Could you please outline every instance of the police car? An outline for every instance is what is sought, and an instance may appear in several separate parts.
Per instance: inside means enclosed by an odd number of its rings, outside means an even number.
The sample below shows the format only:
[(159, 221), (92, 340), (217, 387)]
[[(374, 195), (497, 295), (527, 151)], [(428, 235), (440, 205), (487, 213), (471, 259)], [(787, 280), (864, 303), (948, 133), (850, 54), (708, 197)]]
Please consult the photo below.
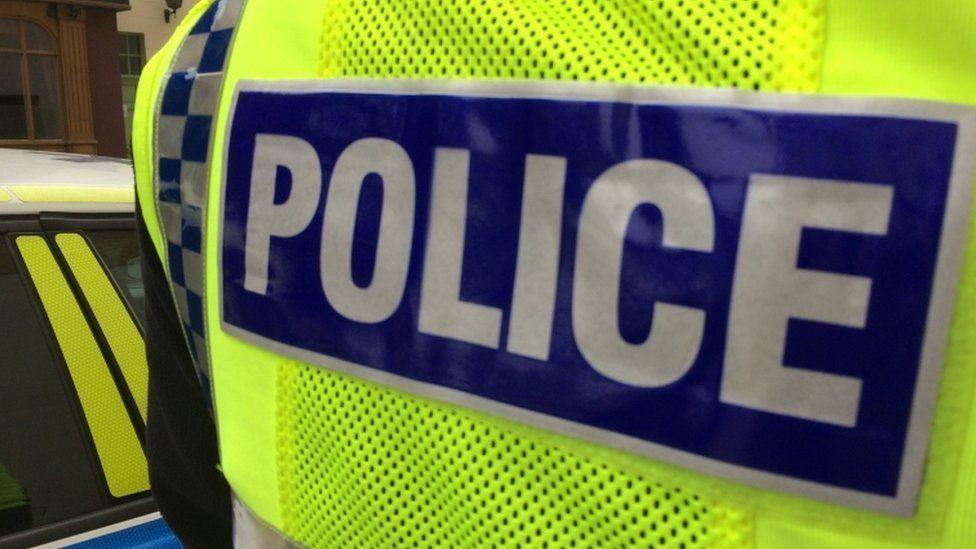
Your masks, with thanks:
[(0, 547), (56, 546), (105, 547), (153, 546), (178, 547), (179, 543), (160, 518), (150, 493), (144, 441), (148, 378), (143, 336), (144, 302), (138, 241), (134, 229), (133, 173), (129, 161), (71, 154), (0, 149), (0, 412)]

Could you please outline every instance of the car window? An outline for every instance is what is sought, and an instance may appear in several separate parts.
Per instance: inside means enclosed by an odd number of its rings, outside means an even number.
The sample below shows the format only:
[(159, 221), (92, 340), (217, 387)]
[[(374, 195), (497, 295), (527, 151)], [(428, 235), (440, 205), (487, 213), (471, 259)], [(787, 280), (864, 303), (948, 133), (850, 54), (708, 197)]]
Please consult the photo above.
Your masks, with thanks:
[(9, 472), (0, 463), (0, 535), (6, 531), (17, 531), (28, 528), (31, 523), (31, 513), (29, 501), (23, 488)]
[(136, 317), (141, 326), (145, 326), (145, 292), (142, 278), (140, 249), (135, 231), (105, 230), (86, 230), (85, 234), (101, 259), (107, 267)]
[(48, 329), (32, 296), (33, 288), (20, 273), (8, 240), (0, 240), (0, 344), (4, 350), (0, 354), (0, 495), (0, 537), (27, 528), (37, 527), (98, 510), (103, 507), (103, 484), (92, 460), (93, 449), (78, 418), (77, 398), (59, 357), (53, 353)]

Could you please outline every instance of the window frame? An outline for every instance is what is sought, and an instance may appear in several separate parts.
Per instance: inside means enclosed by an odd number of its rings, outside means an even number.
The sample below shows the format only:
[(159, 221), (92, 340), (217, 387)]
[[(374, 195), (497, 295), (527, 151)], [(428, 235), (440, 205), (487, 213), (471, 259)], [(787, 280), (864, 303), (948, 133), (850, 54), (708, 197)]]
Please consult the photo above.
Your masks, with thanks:
[[(125, 60), (126, 72), (121, 71), (120, 65), (120, 74), (122, 78), (129, 78), (138, 79), (146, 63), (145, 33), (126, 32), (121, 31), (117, 33), (120, 38), (119, 60)], [(127, 51), (123, 52), (121, 46), (121, 38), (129, 39), (136, 38), (140, 51), (136, 53), (129, 52)], [(130, 61), (137, 58), (139, 62), (139, 70), (137, 74), (133, 74), (127, 69), (131, 66)]]
[(32, 278), (16, 246), (16, 237), (35, 234), (44, 238), (86, 319), (112, 375), (141, 444), (145, 450), (145, 430), (134, 402), (103, 332), (55, 241), (56, 234), (68, 232), (81, 234), (92, 250), (143, 336), (145, 335), (130, 304), (99, 253), (85, 234), (86, 230), (131, 230), (136, 239), (134, 214), (42, 214), (0, 216), (0, 246), (6, 246), (42, 331), (52, 359), (59, 369), (60, 381), (71, 403), (72, 420), (84, 439), (85, 455), (94, 474), (104, 508), (85, 514), (0, 537), (0, 546), (32, 546), (53, 541), (155, 512), (157, 507), (150, 492), (142, 492), (119, 498), (113, 497), (109, 490), (87, 421), (83, 413), (77, 391), (69, 375), (63, 354)]
[[(24, 98), (23, 103), (26, 121), (27, 138), (6, 138), (0, 139), (0, 143), (19, 144), (43, 144), (64, 142), (67, 123), (65, 109), (64, 83), (60, 69), (60, 49), (57, 34), (40, 21), (30, 17), (21, 15), (1, 15), (0, 19), (17, 21), (19, 31), (19, 43), (18, 48), (0, 47), (0, 54), (11, 54), (18, 55), (20, 59), (22, 88)], [(30, 78), (29, 56), (42, 56), (54, 58), (57, 72), (57, 86), (59, 131), (57, 136), (38, 138), (36, 134)], [(51, 39), (53, 50), (36, 50), (27, 48), (26, 29), (25, 23), (35, 24)]]

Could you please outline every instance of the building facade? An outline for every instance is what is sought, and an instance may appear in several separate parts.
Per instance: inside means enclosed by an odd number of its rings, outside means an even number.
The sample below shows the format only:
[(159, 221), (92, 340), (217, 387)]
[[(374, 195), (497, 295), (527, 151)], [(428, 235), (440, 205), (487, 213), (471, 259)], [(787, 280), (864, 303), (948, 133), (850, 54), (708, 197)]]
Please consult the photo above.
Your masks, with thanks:
[(126, 157), (118, 31), (116, 19), (118, 13), (129, 9), (128, 0), (0, 0), (0, 147), (22, 148)]
[(136, 89), (141, 70), (147, 59), (153, 56), (165, 43), (176, 27), (190, 9), (199, 0), (183, 0), (180, 7), (174, 11), (168, 8), (165, 0), (129, 0), (130, 10), (119, 13), (118, 21), (121, 83), (125, 131), (127, 144), (131, 135), (132, 111), (134, 105)]
[(130, 9), (118, 14), (118, 29), (121, 34), (132, 36), (142, 36), (141, 41), (144, 46), (144, 53), (146, 58), (152, 57), (166, 42), (176, 27), (184, 18), (192, 6), (196, 4), (199, 0), (182, 0), (180, 8), (176, 9), (174, 13), (168, 9), (165, 0), (129, 0)]

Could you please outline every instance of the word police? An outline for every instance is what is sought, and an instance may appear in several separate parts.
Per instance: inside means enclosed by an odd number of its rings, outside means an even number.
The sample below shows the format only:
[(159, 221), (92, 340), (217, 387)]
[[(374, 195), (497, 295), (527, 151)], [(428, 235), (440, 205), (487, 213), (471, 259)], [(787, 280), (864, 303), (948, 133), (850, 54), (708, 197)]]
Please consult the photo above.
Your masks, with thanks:
[[(607, 167), (587, 188), (575, 227), (575, 248), (572, 252), (571, 318), (554, 318), (563, 238), (566, 177), (573, 158), (538, 154), (525, 154), (520, 214), (496, 223), (518, 223), (518, 250), (508, 309), (466, 301), (461, 296), (466, 225), (472, 209), (469, 199), (470, 150), (438, 146), (433, 152), (427, 219), (418, 219), (419, 184), (410, 154), (394, 140), (367, 136), (348, 144), (335, 160), (330, 173), (323, 173), (321, 157), (309, 142), (291, 135), (258, 134), (255, 139), (246, 221), (244, 289), (257, 295), (267, 294), (272, 241), (293, 238), (307, 230), (324, 200), (318, 258), (302, 258), (299, 269), (315, 268), (328, 305), (347, 320), (367, 324), (383, 323), (400, 309), (407, 286), (412, 254), (422, 254), (422, 279), (415, 323), (419, 332), (548, 362), (555, 324), (570, 323), (573, 340), (589, 366), (607, 378), (632, 387), (665, 387), (685, 377), (698, 357), (707, 320), (704, 309), (660, 301), (654, 302), (649, 333), (642, 343), (628, 342), (619, 331), (621, 276), (628, 223), (636, 209), (650, 205), (659, 211), (662, 222), (660, 248), (712, 253), (716, 243), (716, 209), (705, 185), (693, 172), (673, 162), (649, 158), (630, 159)], [(885, 236), (894, 193), (889, 185), (754, 173), (748, 179), (730, 302), (719, 399), (727, 404), (844, 426), (856, 425), (862, 380), (851, 376), (792, 367), (783, 361), (788, 322), (794, 318), (854, 328), (864, 327), (872, 294), (872, 278), (796, 267), (805, 228)], [(382, 181), (382, 204), (375, 239), (375, 264), (369, 285), (357, 284), (351, 273), (358, 207), (364, 183), (372, 173)], [(276, 181), (281, 168), (292, 175), (286, 199), (276, 201)], [(417, 227), (426, 227), (425, 249), (412, 247)], [(502, 341), (502, 315), (508, 314), (507, 337)], [(465, 265), (465, 269), (492, 269), (491, 265)]]

